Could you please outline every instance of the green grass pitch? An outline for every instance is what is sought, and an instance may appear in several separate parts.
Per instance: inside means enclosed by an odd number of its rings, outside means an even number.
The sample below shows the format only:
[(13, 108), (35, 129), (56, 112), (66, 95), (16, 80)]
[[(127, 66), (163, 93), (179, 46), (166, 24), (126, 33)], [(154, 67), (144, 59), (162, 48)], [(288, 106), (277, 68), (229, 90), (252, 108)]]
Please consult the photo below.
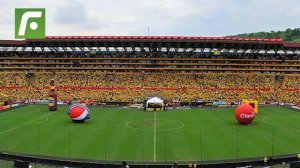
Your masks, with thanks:
[(218, 160), (237, 159), (278, 155), (300, 152), (300, 113), (296, 111), (285, 108), (277, 107), (260, 107), (259, 113), (252, 125), (239, 125), (234, 118), (234, 108), (204, 108), (173, 110), (169, 110), (165, 112), (145, 112), (141, 110), (121, 108), (108, 108), (90, 107), (91, 115), (91, 119), (84, 123), (80, 124), (71, 122), (66, 112), (69, 106), (59, 106), (57, 112), (49, 112), (47, 106), (43, 105), (32, 105), (5, 112), (0, 114), (0, 150), (21, 153), (72, 158), (76, 158), (98, 160), (121, 160), (144, 161), (171, 161), (175, 160), (179, 161), (200, 160), (204, 161), (213, 160)]

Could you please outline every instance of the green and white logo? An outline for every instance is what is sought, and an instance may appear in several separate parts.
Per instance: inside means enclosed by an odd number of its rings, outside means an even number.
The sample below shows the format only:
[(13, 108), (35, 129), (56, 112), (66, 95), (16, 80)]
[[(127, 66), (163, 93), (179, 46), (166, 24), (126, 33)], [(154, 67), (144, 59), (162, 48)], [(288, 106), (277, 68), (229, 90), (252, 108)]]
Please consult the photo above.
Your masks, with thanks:
[(45, 9), (39, 8), (16, 8), (15, 11), (15, 38), (18, 39), (44, 39), (45, 37)]

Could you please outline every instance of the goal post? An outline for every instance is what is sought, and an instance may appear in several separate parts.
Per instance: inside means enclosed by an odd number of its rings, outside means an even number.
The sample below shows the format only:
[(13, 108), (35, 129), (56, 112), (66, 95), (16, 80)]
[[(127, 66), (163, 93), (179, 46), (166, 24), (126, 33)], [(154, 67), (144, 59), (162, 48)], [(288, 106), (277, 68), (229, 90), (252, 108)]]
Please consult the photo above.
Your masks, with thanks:
[(254, 100), (249, 100), (243, 99), (242, 103), (245, 104), (247, 104), (253, 107), (254, 109), (255, 114), (258, 114), (258, 101)]

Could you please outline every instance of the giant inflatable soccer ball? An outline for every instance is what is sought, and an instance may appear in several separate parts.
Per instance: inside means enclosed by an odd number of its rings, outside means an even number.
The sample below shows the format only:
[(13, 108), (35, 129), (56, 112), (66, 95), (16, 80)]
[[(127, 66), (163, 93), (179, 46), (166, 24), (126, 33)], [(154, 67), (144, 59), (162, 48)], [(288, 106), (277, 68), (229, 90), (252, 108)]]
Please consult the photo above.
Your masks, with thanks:
[(90, 116), (88, 108), (84, 105), (80, 104), (75, 104), (71, 106), (68, 110), (68, 114), (70, 117), (70, 118), (73, 122), (80, 123), (84, 122), (86, 119), (90, 119)]
[(241, 124), (251, 124), (254, 119), (255, 119), (255, 115), (254, 108), (251, 106), (247, 104), (243, 104), (239, 106), (235, 109), (235, 117), (237, 121)]

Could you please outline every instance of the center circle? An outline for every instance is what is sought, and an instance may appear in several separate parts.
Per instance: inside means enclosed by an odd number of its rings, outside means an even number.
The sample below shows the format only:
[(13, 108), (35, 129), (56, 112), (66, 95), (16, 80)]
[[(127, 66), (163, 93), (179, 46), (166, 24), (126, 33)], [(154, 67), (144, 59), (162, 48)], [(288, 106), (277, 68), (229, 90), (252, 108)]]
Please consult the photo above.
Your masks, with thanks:
[(32, 30), (36, 30), (38, 28), (38, 24), (36, 22), (32, 22), (30, 25), (30, 27)]
[(144, 131), (170, 131), (180, 129), (184, 127), (184, 123), (178, 121), (172, 120), (159, 119), (155, 121), (152, 119), (145, 119), (141, 120), (138, 120), (126, 122), (126, 126), (129, 128), (136, 129)]

